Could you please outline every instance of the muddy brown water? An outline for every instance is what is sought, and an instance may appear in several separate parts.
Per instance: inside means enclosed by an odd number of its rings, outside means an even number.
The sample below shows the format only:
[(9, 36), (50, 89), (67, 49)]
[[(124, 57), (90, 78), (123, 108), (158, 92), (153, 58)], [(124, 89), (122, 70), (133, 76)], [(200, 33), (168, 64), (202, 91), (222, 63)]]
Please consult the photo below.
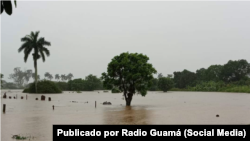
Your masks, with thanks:
[[(125, 102), (122, 98), (122, 94), (113, 94), (109, 92), (98, 91), (77, 93), (68, 92), (64, 92), (61, 94), (26, 94), (20, 90), (1, 90), (1, 137), (2, 141), (13, 141), (12, 136), (13, 135), (19, 134), (23, 136), (32, 136), (31, 140), (38, 141), (52, 141), (52, 128), (53, 124), (136, 124), (250, 124), (250, 94), (240, 93), (228, 93), (206, 92), (169, 92), (165, 93), (161, 92), (148, 92), (145, 98), (139, 95), (134, 95), (132, 100), (131, 107), (126, 107)], [(105, 101), (112, 102), (112, 105), (101, 105)], [(41, 101), (41, 95), (46, 95), (46, 101)], [(3, 104), (6, 104), (6, 112), (2, 113)], [(5, 91), (8, 97), (4, 100), (2, 97)], [(97, 106), (95, 109), (95, 101), (97, 101)], [(48, 101), (48, 97), (51, 97), (51, 101)], [(17, 99), (12, 98), (17, 95)], [(26, 95), (29, 97), (26, 101)], [(52, 105), (55, 106), (53, 111)], [(8, 96), (12, 96), (11, 100)], [(215, 117), (218, 113), (219, 117)], [(22, 95), (24, 98), (20, 99)], [(40, 100), (35, 100), (37, 98)]]

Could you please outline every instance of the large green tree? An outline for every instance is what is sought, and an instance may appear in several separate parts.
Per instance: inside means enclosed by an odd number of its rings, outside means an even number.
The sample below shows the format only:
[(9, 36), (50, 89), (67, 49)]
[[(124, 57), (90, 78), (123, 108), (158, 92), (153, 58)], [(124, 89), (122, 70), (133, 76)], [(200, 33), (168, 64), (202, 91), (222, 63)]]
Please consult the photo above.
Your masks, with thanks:
[(0, 79), (1, 77), (1, 87), (3, 87), (3, 80), (2, 80), (4, 76), (2, 73)]
[(210, 66), (206, 69), (206, 71), (205, 80), (208, 81), (220, 81), (221, 79), (221, 72), (223, 68), (223, 66), (221, 65), (212, 65)]
[(243, 79), (249, 75), (250, 71), (250, 65), (246, 60), (242, 59), (240, 60), (234, 60), (236, 61), (229, 60), (223, 67), (221, 71), (221, 76), (222, 80), (224, 80), (226, 82), (234, 81), (238, 81), (242, 79)]
[(107, 88), (119, 88), (120, 91), (123, 92), (124, 97), (126, 101), (126, 106), (130, 106), (131, 104), (132, 99), (133, 95), (137, 92), (143, 96), (147, 95), (147, 91), (151, 84), (153, 78), (153, 74), (157, 73), (157, 71), (153, 68), (152, 64), (148, 63), (149, 58), (145, 55), (136, 53), (122, 53), (118, 56), (115, 56), (112, 60), (108, 65), (107, 72), (102, 73), (102, 78), (104, 81), (104, 86)]
[(164, 92), (166, 92), (172, 88), (174, 87), (174, 83), (172, 79), (168, 77), (162, 77), (160, 78), (159, 79), (158, 84), (158, 88)]
[(18, 50), (18, 52), (24, 51), (24, 61), (27, 62), (28, 57), (32, 51), (33, 49), (33, 57), (35, 72), (35, 92), (37, 92), (37, 63), (38, 59), (42, 58), (43, 62), (45, 62), (45, 53), (48, 57), (50, 55), (50, 51), (44, 46), (50, 46), (51, 44), (51, 43), (45, 40), (44, 37), (42, 37), (38, 38), (39, 32), (40, 31), (36, 31), (35, 33), (33, 32), (32, 31), (30, 35), (26, 35), (25, 37), (21, 38), (21, 41), (24, 42)]

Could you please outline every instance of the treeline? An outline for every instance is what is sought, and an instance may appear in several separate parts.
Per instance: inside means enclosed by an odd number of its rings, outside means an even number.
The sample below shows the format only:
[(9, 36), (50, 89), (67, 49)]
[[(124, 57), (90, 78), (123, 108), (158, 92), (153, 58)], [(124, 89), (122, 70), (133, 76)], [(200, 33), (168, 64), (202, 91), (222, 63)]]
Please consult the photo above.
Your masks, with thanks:
[[(247, 61), (242, 59), (243, 60), (237, 60), (235, 61), (229, 60), (226, 64), (222, 65), (212, 65), (207, 68), (202, 68), (195, 71), (197, 72), (192, 72), (188, 70), (184, 69), (183, 71), (173, 72), (174, 76), (169, 75), (168, 78), (170, 78), (173, 82), (174, 83), (172, 88), (169, 89), (179, 91), (183, 90), (186, 91), (214, 91), (237, 92), (250, 92), (250, 65)], [(159, 79), (163, 76), (159, 75), (158, 74), (158, 78), (155, 78), (152, 83), (153, 83), (152, 87), (149, 90), (153, 91), (158, 90), (162, 90), (159, 86)]]
[(101, 79), (94, 75), (91, 74), (87, 76), (86, 75), (85, 79), (80, 78), (72, 80), (70, 80), (67, 82), (55, 82), (56, 84), (61, 90), (66, 91), (88, 91), (99, 90), (103, 90), (104, 88), (103, 89), (103, 84), (101, 80)]
[[(27, 87), (30, 82), (31, 78), (32, 78), (34, 82), (35, 78), (35, 74), (31, 69), (25, 70), (21, 70), (21, 68), (19, 67), (15, 67), (13, 70), (14, 72), (10, 74), (8, 78), (14, 81), (12, 82), (8, 82), (2, 79), (4, 75), (2, 73), (1, 76), (1, 88), (4, 89), (22, 89)], [(44, 79), (46, 79), (52, 81), (54, 79), (58, 81), (62, 81), (65, 82), (71, 80), (73, 76), (74, 77), (72, 73), (67, 74), (55, 74), (54, 78), (53, 75), (51, 73), (47, 72), (44, 75)], [(37, 75), (38, 80), (41, 80), (40, 75)]]

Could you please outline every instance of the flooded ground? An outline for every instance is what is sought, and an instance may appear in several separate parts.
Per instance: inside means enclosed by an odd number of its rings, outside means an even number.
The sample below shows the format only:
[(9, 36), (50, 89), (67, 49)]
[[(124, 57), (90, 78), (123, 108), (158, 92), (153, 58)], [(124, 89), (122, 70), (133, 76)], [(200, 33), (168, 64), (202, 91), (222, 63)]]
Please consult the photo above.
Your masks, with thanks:
[[(130, 109), (125, 106), (125, 102), (122, 98), (122, 94), (103, 93), (103, 91), (85, 92), (80, 93), (64, 92), (61, 94), (45, 94), (46, 98), (46, 101), (41, 101), (41, 94), (27, 94), (28, 98), (26, 101), (26, 94), (21, 92), (21, 90), (2, 90), (1, 95), (1, 139), (4, 141), (13, 141), (12, 135), (18, 134), (26, 136), (33, 136), (33, 141), (52, 141), (52, 125), (55, 124), (250, 124), (250, 94), (238, 93), (226, 93), (204, 92), (169, 92), (165, 93), (159, 92), (149, 92), (145, 98), (139, 95), (134, 95)], [(102, 105), (103, 101), (108, 101), (112, 103), (112, 105)], [(6, 112), (2, 113), (2, 105), (6, 103)], [(7, 92), (7, 99), (2, 98), (4, 92)], [(51, 97), (52, 101), (48, 101), (48, 97)], [(97, 101), (97, 106), (95, 109), (95, 101)], [(17, 99), (13, 99), (15, 95), (17, 95)], [(22, 95), (25, 99), (20, 99)], [(53, 111), (52, 105), (55, 106)], [(11, 95), (12, 99), (8, 99)], [(219, 117), (215, 117), (218, 113)], [(35, 100), (37, 98), (40, 100)]]

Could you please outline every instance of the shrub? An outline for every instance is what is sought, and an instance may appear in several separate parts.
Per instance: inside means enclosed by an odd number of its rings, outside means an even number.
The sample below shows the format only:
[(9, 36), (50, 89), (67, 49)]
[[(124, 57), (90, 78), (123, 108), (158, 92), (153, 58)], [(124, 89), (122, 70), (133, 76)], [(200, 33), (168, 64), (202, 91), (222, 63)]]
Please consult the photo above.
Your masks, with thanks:
[[(54, 82), (47, 80), (40, 80), (42, 81), (38, 81), (37, 86), (37, 93), (62, 93), (61, 89), (59, 88), (58, 87)], [(23, 92), (30, 93), (35, 93), (35, 83), (32, 83), (29, 88), (24, 90)]]

